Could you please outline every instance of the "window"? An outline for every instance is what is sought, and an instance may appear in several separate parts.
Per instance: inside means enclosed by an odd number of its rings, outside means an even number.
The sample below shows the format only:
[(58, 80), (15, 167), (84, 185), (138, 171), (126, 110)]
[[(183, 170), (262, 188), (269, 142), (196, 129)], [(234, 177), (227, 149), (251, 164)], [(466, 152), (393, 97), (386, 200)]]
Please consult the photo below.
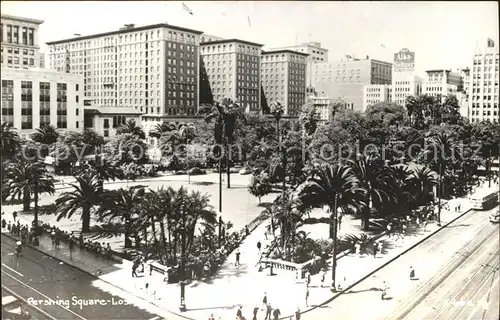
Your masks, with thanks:
[(21, 116), (22, 114), (21, 121), (21, 129), (33, 129), (33, 114), (32, 91), (32, 81), (21, 81)]
[(65, 83), (57, 83), (57, 128), (67, 128), (67, 84)]
[(1, 80), (1, 89), (2, 93), (1, 100), (2, 100), (1, 109), (2, 121), (7, 123), (11, 126), (15, 125), (13, 121), (14, 119), (14, 108), (13, 101), (14, 103), (13, 94), (13, 80)]

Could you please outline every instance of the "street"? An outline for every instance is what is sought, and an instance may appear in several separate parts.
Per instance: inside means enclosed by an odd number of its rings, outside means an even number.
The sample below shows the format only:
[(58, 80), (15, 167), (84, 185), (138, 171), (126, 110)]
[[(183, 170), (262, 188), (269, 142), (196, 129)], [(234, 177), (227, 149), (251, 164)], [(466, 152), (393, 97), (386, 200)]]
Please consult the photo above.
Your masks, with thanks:
[[(315, 320), (336, 318), (344, 320), (355, 319), (403, 319), (407, 320), (436, 319), (493, 320), (499, 317), (498, 291), (499, 273), (499, 227), (490, 223), (487, 218), (495, 209), (487, 211), (472, 211), (457, 220), (444, 229), (358, 284), (328, 304), (303, 314), (303, 319)], [(387, 284), (388, 288), (387, 300), (381, 300), (381, 290), (384, 280)], [(416, 270), (416, 279), (409, 280), (410, 265)]]
[(31, 305), (40, 309), (54, 319), (150, 319), (156, 316), (133, 305), (127, 300), (98, 289), (92, 283), (97, 279), (81, 271), (56, 260), (31, 248), (24, 247), (22, 257), (17, 257), (13, 254), (15, 245), (15, 241), (3, 235), (1, 236), (2, 246), (1, 250), (2, 258), (2, 285), (12, 292), (26, 300)]

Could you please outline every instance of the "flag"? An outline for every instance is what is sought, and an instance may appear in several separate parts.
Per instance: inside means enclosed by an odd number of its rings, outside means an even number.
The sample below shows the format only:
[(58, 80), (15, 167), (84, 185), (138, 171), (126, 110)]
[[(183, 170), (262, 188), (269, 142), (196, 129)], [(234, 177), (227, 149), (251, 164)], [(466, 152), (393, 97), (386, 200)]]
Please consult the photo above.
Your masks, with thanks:
[(494, 41), (490, 38), (488, 38), (487, 41), (487, 47), (489, 48), (493, 48), (494, 46)]
[(191, 15), (193, 15), (193, 11), (183, 2), (182, 3), (183, 9), (189, 13)]
[(251, 23), (250, 18), (251, 17), (247, 16), (248, 20), (248, 23), (251, 28)]

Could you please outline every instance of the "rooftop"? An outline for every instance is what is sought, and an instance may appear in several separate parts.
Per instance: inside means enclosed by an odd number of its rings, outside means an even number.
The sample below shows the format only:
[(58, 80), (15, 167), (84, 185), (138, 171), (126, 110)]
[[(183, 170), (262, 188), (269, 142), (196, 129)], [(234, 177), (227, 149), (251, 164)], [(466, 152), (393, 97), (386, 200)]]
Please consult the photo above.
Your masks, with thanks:
[(14, 20), (22, 22), (28, 22), (37, 24), (41, 24), (44, 23), (44, 20), (35, 19), (31, 18), (21, 17), (9, 15), (1, 14), (1, 19), (7, 19)]
[(50, 45), (60, 44), (69, 42), (76, 41), (91, 39), (101, 37), (114, 35), (127, 33), (147, 30), (159, 28), (167, 28), (175, 30), (193, 33), (200, 35), (204, 32), (177, 26), (172, 25), (165, 23), (160, 23), (158, 24), (136, 27), (131, 27), (123, 28), (114, 31), (84, 36), (80, 36), (72, 38), (67, 39), (48, 42), (45, 44)]
[(142, 112), (130, 107), (104, 107), (91, 106), (83, 108), (85, 113), (94, 114), (101, 114), (112, 115), (116, 114), (117, 115), (132, 114), (137, 115), (142, 114)]
[(262, 44), (256, 43), (238, 39), (234, 39), (224, 39), (212, 41), (209, 41), (201, 43), (200, 45), (210, 45), (227, 43), (232, 42), (238, 42), (240, 43), (249, 45), (262, 47), (264, 45)]
[(309, 54), (292, 50), (288, 49), (278, 49), (276, 50), (272, 50), (262, 51), (262, 55), (267, 54), (288, 53), (295, 54), (296, 54), (304, 56), (309, 56)]

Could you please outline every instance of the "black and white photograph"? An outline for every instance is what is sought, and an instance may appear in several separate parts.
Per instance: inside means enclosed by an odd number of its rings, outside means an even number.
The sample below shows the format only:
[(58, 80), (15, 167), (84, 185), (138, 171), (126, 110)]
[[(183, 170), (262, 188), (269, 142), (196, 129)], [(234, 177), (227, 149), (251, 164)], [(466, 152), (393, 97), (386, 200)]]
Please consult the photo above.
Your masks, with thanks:
[(2, 320), (499, 320), (500, 316), (500, 214), (499, 3), (495, 1), (1, 1), (1, 272)]

